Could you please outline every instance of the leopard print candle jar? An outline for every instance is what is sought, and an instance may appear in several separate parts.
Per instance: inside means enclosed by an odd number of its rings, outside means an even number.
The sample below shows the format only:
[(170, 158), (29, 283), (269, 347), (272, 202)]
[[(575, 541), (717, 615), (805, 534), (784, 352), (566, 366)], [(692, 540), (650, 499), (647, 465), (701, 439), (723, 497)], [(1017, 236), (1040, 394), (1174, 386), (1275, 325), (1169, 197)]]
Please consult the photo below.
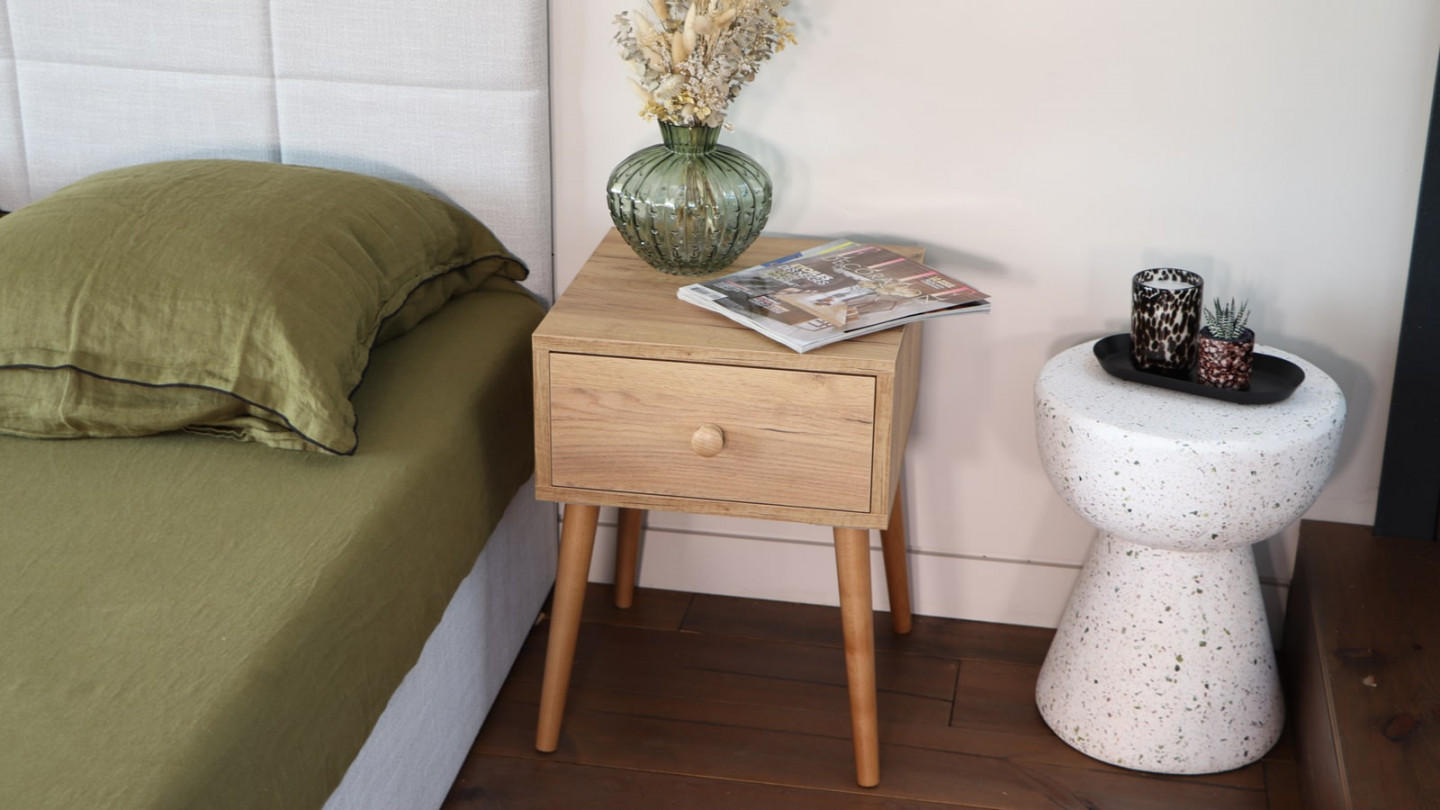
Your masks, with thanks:
[(1188, 374), (1196, 364), (1203, 295), (1203, 279), (1196, 273), (1176, 268), (1153, 268), (1136, 273), (1132, 282), (1132, 362), (1137, 369), (1180, 376)]

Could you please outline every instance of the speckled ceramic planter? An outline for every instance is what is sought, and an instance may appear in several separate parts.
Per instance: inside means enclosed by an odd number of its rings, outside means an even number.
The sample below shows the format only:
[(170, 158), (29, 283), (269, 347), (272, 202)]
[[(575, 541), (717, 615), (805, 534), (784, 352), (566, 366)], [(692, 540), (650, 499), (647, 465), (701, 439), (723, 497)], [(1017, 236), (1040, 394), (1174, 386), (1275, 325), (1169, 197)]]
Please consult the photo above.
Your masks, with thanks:
[(1239, 338), (1229, 340), (1215, 337), (1206, 326), (1199, 334), (1196, 373), (1197, 381), (1205, 385), (1232, 390), (1245, 390), (1249, 387), (1253, 366), (1254, 332), (1247, 327)]
[(1097, 759), (1138, 770), (1182, 774), (1219, 772), (1257, 761), (1276, 742), (1283, 725), (1285, 711), (1250, 545), (1278, 533), (1310, 507), (1330, 474), (1343, 427), (1346, 403), (1337, 385), (1323, 371), (1291, 354), (1265, 349), (1302, 367), (1306, 380), (1288, 399), (1268, 405), (1242, 405), (1120, 380), (1104, 372), (1087, 343), (1057, 355), (1043, 369), (1036, 383), (1037, 438), (1042, 462), (1058, 494), (1101, 531), (1075, 586), (1037, 682), (1037, 705), (1045, 721), (1068, 744)]

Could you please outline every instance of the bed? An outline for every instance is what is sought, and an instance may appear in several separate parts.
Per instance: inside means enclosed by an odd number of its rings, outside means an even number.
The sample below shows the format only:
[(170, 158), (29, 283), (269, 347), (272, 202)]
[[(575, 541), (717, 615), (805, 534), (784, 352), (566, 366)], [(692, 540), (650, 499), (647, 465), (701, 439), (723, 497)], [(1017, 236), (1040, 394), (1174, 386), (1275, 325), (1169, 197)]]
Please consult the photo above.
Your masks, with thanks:
[[(545, 3), (442, 0), (416, 7), (374, 0), (281, 0), (199, 4), (182, 0), (2, 0), (0, 12), (0, 210), (0, 241), (12, 286), (0, 289), (0, 416), (13, 419), (0, 445), (0, 807), (37, 808), (438, 808), (542, 604), (555, 573), (556, 514), (531, 496), (529, 336), (552, 292)], [(67, 321), (65, 340), (93, 330), (102, 355), (129, 344), (136, 322), (172, 329), (172, 312), (198, 313), (201, 322), (157, 345), (162, 361), (189, 357), (194, 346), (233, 345), (229, 323), (245, 311), (245, 336), (270, 321), (230, 302), (243, 299), (300, 311), (293, 323), (329, 323), (315, 314), (338, 302), (357, 307), (343, 360), (289, 364), (280, 402), (266, 389), (196, 378), (172, 385), (146, 375), (159, 361), (107, 371), (68, 355), (37, 359), (16, 325), (51, 305), (14, 268), (48, 261), (45, 280), (90, 260), (122, 263), (150, 283), (183, 242), (178, 278), (243, 253), (254, 261), (207, 276), (231, 291), (126, 297), (83, 278), (65, 300), (105, 308)], [(389, 287), (365, 282), (362, 296), (268, 274), (316, 244), (341, 270), (374, 259)], [(62, 390), (88, 407), (14, 421), (35, 390)], [(334, 366), (341, 397), (295, 397), (289, 380), (325, 377)], [(417, 232), (432, 255), (410, 267)], [(307, 332), (292, 353), (329, 341)], [(247, 349), (231, 365), (271, 354)], [(179, 422), (154, 429), (154, 413)], [(249, 271), (271, 281), (238, 283)]]

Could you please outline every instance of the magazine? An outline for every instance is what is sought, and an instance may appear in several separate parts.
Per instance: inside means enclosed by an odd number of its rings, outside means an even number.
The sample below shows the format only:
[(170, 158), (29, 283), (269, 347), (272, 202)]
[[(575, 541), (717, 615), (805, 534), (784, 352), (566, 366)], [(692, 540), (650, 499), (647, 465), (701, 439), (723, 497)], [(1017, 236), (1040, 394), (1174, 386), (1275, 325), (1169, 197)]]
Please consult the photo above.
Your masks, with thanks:
[(926, 318), (955, 314), (986, 312), (991, 308), (988, 296), (970, 286), (884, 248), (843, 240), (838, 240), (718, 278), (680, 287), (676, 294), (682, 300), (731, 318), (801, 353), (817, 347)]

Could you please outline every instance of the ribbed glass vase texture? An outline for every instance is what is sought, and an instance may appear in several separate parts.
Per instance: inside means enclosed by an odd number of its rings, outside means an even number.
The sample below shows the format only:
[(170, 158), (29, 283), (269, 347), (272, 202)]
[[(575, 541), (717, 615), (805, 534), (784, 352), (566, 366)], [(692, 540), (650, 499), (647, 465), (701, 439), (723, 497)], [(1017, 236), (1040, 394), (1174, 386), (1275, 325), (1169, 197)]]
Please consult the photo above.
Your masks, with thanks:
[(771, 209), (772, 187), (768, 173), (756, 161), (738, 150), (718, 144), (719, 128), (675, 126), (661, 122), (662, 143), (638, 151), (619, 163), (608, 180), (608, 204), (614, 225), (639, 257), (663, 272), (679, 275), (703, 275), (728, 267), (761, 234)]

